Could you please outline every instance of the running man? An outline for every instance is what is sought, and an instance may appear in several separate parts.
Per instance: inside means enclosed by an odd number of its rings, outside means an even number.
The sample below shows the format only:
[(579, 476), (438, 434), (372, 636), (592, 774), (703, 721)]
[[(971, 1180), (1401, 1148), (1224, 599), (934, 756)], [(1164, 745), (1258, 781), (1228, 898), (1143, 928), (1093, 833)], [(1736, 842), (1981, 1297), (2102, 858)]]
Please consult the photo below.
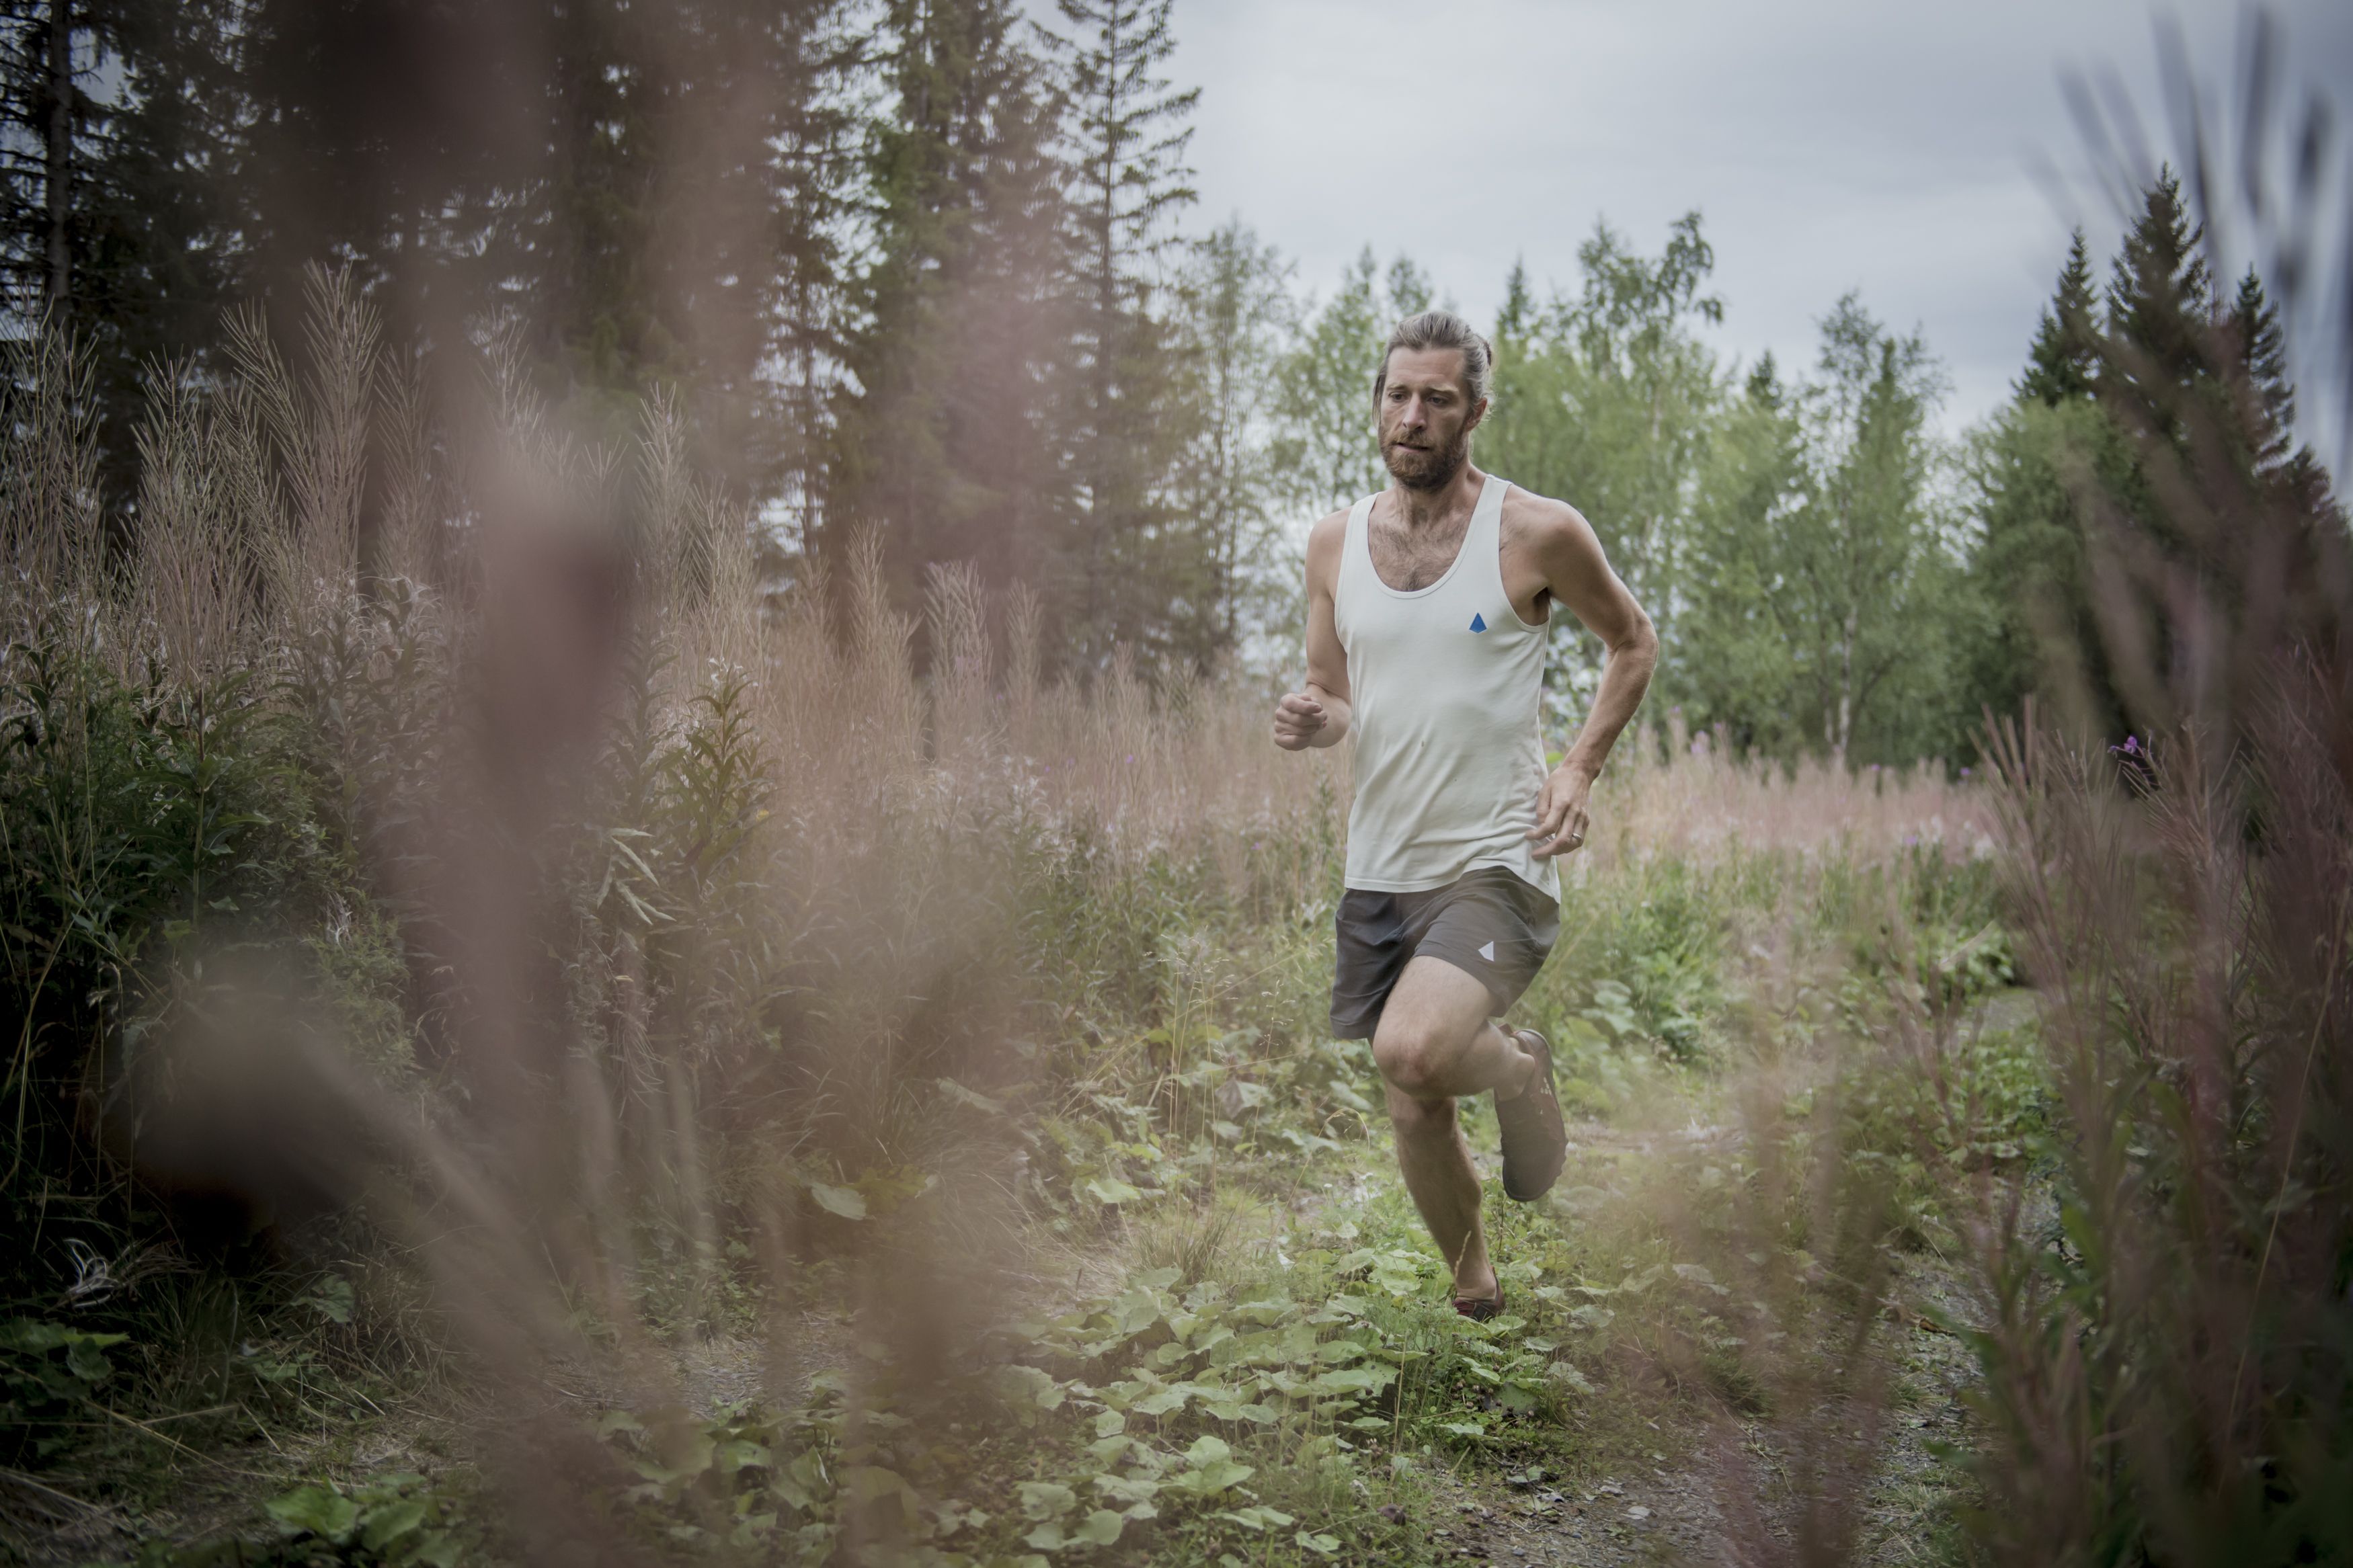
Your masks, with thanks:
[[(1658, 658), (1652, 623), (1609, 566), (1592, 530), (1574, 507), (1521, 490), (1469, 463), (1471, 436), (1489, 408), (1492, 349), (1460, 316), (1430, 310), (1397, 326), (1373, 384), (1379, 439), (1391, 486), (1314, 525), (1307, 548), (1307, 676), (1303, 689), (1282, 697), (1272, 720), (1276, 744), (1295, 751), (1356, 738), (1355, 775), (1330, 1019), (1335, 1037), (1372, 1039), (1405, 1181), (1431, 1235), (1452, 1265), (1456, 1310), (1482, 1321), (1502, 1310), (1502, 1288), (1485, 1247), (1478, 1178), (1455, 1114), (1457, 1097), (1493, 1091), (1502, 1135), (1504, 1192), (1523, 1204), (1541, 1197), (1559, 1176), (1567, 1142), (1547, 1043), (1535, 1031), (1496, 1026), (1538, 973), (1558, 933), (1558, 858), (1584, 844), (1590, 784), (1641, 700)], [(1604, 642), (1609, 656), (1589, 713), (1557, 768), (1546, 771), (1540, 715), (1547, 630), (1557, 602)]]

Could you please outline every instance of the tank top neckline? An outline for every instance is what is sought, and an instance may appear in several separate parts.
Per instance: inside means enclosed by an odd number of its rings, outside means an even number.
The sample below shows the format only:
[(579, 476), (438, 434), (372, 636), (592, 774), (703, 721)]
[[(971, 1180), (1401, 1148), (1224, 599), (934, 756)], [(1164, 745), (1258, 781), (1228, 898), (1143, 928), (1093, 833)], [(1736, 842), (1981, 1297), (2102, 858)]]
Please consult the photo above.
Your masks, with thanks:
[(1405, 600), (1418, 599), (1434, 594), (1452, 579), (1472, 550), (1482, 525), (1489, 518), (1491, 500), (1496, 517), (1500, 517), (1502, 492), (1508, 483), (1492, 472), (1484, 477), (1481, 493), (1452, 560), (1439, 578), (1419, 589), (1402, 590), (1389, 585), (1381, 575), (1370, 550), (1370, 513), (1382, 492), (1377, 492), (1360, 502), (1358, 537), (1371, 581), (1389, 596)]

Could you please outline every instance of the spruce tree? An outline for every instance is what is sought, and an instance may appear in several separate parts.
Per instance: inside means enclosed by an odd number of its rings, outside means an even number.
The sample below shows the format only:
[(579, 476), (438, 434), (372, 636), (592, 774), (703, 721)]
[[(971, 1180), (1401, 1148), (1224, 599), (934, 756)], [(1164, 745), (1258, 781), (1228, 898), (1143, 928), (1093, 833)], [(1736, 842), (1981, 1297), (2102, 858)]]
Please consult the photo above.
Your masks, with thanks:
[(76, 337), (97, 401), (100, 485), (108, 508), (120, 516), (136, 491), (135, 428), (144, 414), (149, 375), (166, 363), (201, 374), (218, 338), (222, 313), (238, 293), (247, 216), (225, 174), (235, 163), (249, 101), (242, 78), (241, 0), (14, 0), (0, 11), (7, 46), (0, 59), (0, 97), (7, 124), (0, 141), (0, 267), (5, 267), (5, 310), (25, 327), (45, 316)]
[(2249, 456), (2258, 472), (2274, 471), (2290, 459), (2295, 396), (2286, 363), (2284, 338), (2276, 310), (2271, 304), (2258, 275), (2251, 267), (2240, 282), (2228, 315), (2235, 360), (2232, 367), (2240, 378), (2246, 398), (2242, 414)]
[(2084, 230), (2079, 227), (2073, 234), (2068, 256), (2060, 274), (2052, 300), (2044, 308), (2030, 351), (2028, 367), (2015, 386), (2018, 397), (2038, 399), (2049, 406), (2092, 397), (2099, 362), (2093, 273)]
[(0, 174), (5, 174), (5, 258), (9, 313), (29, 322), (48, 314), (62, 322), (69, 317), (76, 260), (85, 247), (76, 201), (106, 128), (106, 103), (87, 89), (99, 74), (106, 50), (101, 26), (86, 0), (7, 0), (0, 7)]
[(2126, 233), (2113, 265), (2107, 293), (2107, 332), (2111, 342), (2103, 374), (2142, 384), (2154, 395), (2165, 386), (2189, 386), (2209, 369), (2205, 331), (2215, 316), (2214, 289), (2202, 253), (2203, 228), (2190, 221), (2177, 176), (2167, 166), (2144, 194), (2142, 209)]
[(1174, 508), (1170, 479), (1184, 446), (1181, 424), (1171, 418), (1176, 358), (1156, 279), (1174, 236), (1169, 220), (1195, 197), (1184, 157), (1198, 89), (1176, 90), (1160, 72), (1175, 47), (1167, 0), (1057, 0), (1070, 34), (1054, 39), (1067, 109), (1066, 139), (1073, 258), (1072, 363), (1063, 437), (1073, 489), (1074, 545), (1082, 565), (1074, 651), (1084, 661), (1102, 662), (1116, 643), (1161, 643), (1185, 603), (1208, 590), (1212, 574), (1206, 539)]
[(993, 585), (1023, 580), (1041, 590), (1050, 638), (1059, 643), (1071, 621), (1075, 577), (1064, 546), (1060, 467), (1050, 439), (1051, 390), (1062, 379), (1066, 264), (1060, 166), (1052, 155), (1056, 101), (1042, 63), (1019, 43), (1020, 13), (1011, 0), (891, 0), (877, 57), (890, 96), (868, 127), (864, 222), (872, 235), (866, 266), (849, 284), (823, 513), (807, 543), (814, 555), (839, 560), (864, 530), (880, 535), (893, 597), (908, 611), (920, 606), (925, 569), (934, 562), (974, 561)]

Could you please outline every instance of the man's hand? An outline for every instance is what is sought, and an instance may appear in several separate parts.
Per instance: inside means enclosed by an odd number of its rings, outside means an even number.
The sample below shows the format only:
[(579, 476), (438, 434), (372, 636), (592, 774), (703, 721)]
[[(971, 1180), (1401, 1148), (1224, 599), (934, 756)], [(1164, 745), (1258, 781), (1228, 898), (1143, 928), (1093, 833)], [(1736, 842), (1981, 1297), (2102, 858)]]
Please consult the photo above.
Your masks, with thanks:
[(1286, 695), (1279, 701), (1274, 717), (1274, 739), (1277, 745), (1285, 750), (1299, 751), (1319, 743), (1317, 738), (1329, 723), (1329, 716), (1321, 702), (1303, 693), (1294, 692)]
[(1532, 853), (1540, 859), (1575, 853), (1583, 845), (1588, 826), (1588, 805), (1593, 774), (1567, 762), (1547, 775), (1537, 801), (1537, 823), (1525, 837), (1537, 845)]

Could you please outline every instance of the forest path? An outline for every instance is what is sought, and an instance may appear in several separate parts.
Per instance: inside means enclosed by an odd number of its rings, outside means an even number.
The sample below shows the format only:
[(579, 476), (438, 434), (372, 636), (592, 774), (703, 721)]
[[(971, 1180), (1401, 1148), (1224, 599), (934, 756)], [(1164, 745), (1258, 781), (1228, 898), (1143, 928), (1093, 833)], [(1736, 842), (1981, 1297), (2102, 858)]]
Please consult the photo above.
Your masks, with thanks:
[[(1496, 1454), (1441, 1453), (1422, 1459), (1428, 1501), (1397, 1519), (1396, 1552), (1372, 1561), (1556, 1564), (1575, 1568), (1788, 1562), (1797, 1506), (1785, 1426), (1734, 1414), (1704, 1391), (1660, 1385), (1614, 1399), (1606, 1416), (1577, 1428), (1564, 1455), (1530, 1466)], [(1862, 1563), (1897, 1564), (1933, 1561), (1931, 1536), (1955, 1479), (1929, 1445), (1963, 1439), (1968, 1421), (1958, 1399), (1974, 1374), (1964, 1347), (1907, 1310), (1894, 1310), (1882, 1326), (1894, 1339), (1900, 1373), (1884, 1405), (1850, 1431), (1875, 1470), (1852, 1512)], [(1698, 1084), (1691, 1093), (1654, 1097), (1636, 1122), (1573, 1121), (1569, 1163), (1537, 1223), (1567, 1231), (1599, 1220), (1602, 1205), (1636, 1205), (1662, 1174), (1737, 1159), (1743, 1131), (1725, 1118), (1722, 1085)], [(712, 1337), (675, 1351), (680, 1393), (698, 1413), (748, 1401), (791, 1402), (803, 1395), (808, 1373), (852, 1354), (853, 1330), (836, 1316), (816, 1313), (797, 1323), (789, 1365), (776, 1363), (768, 1341)], [(1404, 1198), (1386, 1147), (1377, 1142), (1326, 1184), (1304, 1184), (1263, 1209), (1270, 1243), (1296, 1247), (1339, 1216)], [(1107, 1243), (1062, 1253), (1058, 1283), (1040, 1279), (1038, 1307), (1049, 1312), (1110, 1289), (1138, 1266), (1133, 1249)], [(1911, 1256), (1891, 1293), (1896, 1300), (1947, 1299), (1947, 1284), (1933, 1257)], [(1471, 1117), (1474, 1156), (1483, 1177), (1496, 1173), (1491, 1129)]]

